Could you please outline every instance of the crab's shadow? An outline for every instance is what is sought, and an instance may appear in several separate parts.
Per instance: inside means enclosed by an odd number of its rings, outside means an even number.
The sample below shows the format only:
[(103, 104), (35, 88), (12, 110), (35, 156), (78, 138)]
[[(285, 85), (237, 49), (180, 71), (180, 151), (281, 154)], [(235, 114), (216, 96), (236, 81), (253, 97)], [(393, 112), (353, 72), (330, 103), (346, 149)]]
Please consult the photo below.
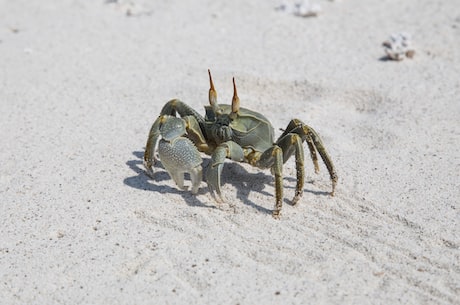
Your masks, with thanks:
[[(166, 185), (161, 185), (157, 183), (171, 179), (166, 171), (155, 171), (155, 180), (148, 176), (143, 167), (143, 152), (139, 151), (134, 151), (133, 154), (137, 158), (127, 161), (126, 164), (132, 170), (137, 174), (137, 175), (123, 179), (124, 184), (137, 189), (159, 193), (167, 193), (180, 195), (188, 205), (193, 206), (212, 208), (216, 206), (205, 204), (198, 199), (189, 191), (185, 191)], [(205, 194), (206, 190), (200, 188), (198, 194)], [(160, 164), (156, 164), (157, 168)]]
[[(266, 185), (274, 185), (274, 180), (273, 176), (262, 172), (252, 173), (248, 172), (243, 166), (235, 162), (225, 162), (222, 174), (222, 181), (226, 184), (231, 184), (237, 191), (236, 197), (245, 204), (263, 213), (271, 214), (272, 210), (257, 204), (249, 199), (250, 192), (257, 192), (264, 196), (273, 197), (273, 194), (264, 190)], [(168, 193), (180, 195), (188, 205), (211, 208), (216, 208), (216, 203), (205, 204), (189, 191), (181, 190), (175, 187), (171, 187), (163, 184), (161, 185), (157, 182), (171, 180), (170, 176), (162, 166), (160, 161), (156, 165), (164, 170), (156, 170), (154, 179), (147, 175), (143, 167), (143, 152), (139, 151), (133, 151), (134, 159), (126, 162), (129, 168), (134, 171), (136, 175), (124, 179), (124, 184), (137, 189), (157, 192), (158, 193)], [(285, 177), (284, 180), (289, 182), (289, 185), (284, 185), (284, 189), (295, 189), (291, 184), (295, 184), (296, 179), (292, 177)], [(312, 193), (316, 195), (326, 195), (330, 193), (326, 192), (321, 192), (304, 189), (304, 191)], [(198, 192), (199, 196), (208, 193), (207, 187), (201, 187)], [(204, 158), (203, 165), (204, 170), (206, 170), (211, 158)], [(284, 198), (285, 203), (290, 204), (291, 200)], [(186, 175), (186, 179), (191, 179)]]

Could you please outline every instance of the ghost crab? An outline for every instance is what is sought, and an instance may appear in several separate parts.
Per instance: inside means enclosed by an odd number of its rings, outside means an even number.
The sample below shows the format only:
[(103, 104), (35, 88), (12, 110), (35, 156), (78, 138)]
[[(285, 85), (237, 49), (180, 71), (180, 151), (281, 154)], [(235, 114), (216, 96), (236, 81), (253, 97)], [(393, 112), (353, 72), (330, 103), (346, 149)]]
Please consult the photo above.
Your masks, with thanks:
[(316, 174), (319, 170), (317, 151), (328, 169), (332, 185), (332, 197), (338, 178), (333, 163), (326, 150), (321, 139), (315, 130), (297, 119), (291, 121), (278, 139), (274, 142), (274, 130), (268, 119), (263, 115), (254, 111), (240, 107), (240, 101), (238, 97), (234, 77), (233, 82), (234, 93), (231, 105), (217, 104), (217, 97), (210, 71), (208, 70), (210, 84), (209, 95), (209, 106), (205, 106), (205, 117), (178, 99), (174, 99), (166, 103), (151, 128), (149, 133), (144, 156), (144, 165), (149, 175), (153, 178), (153, 166), (156, 160), (155, 150), (158, 145), (158, 153), (163, 165), (180, 189), (184, 189), (184, 173), (190, 173), (193, 194), (197, 193), (202, 177), (202, 172), (200, 152), (210, 155), (212, 160), (206, 173), (206, 180), (210, 191), (215, 199), (215, 191), (222, 202), (221, 191), (221, 174), (225, 158), (240, 162), (245, 162), (262, 169), (270, 169), (275, 178), (276, 201), (272, 216), (279, 219), (283, 201), (282, 168), (284, 163), (294, 154), (296, 167), (296, 183), (295, 194), (291, 204), (295, 205), (303, 194), (304, 176), (304, 158), (303, 141), (307, 143)]

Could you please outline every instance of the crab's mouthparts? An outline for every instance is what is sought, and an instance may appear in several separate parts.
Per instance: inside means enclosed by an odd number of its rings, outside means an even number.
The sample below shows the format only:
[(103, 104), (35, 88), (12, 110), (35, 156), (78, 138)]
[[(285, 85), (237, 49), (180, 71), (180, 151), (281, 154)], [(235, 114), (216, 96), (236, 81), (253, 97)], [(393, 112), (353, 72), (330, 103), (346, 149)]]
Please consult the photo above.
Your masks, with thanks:
[(213, 129), (213, 137), (220, 143), (227, 142), (225, 141), (230, 141), (232, 138), (233, 133), (231, 128), (228, 126), (222, 125), (217, 128)]

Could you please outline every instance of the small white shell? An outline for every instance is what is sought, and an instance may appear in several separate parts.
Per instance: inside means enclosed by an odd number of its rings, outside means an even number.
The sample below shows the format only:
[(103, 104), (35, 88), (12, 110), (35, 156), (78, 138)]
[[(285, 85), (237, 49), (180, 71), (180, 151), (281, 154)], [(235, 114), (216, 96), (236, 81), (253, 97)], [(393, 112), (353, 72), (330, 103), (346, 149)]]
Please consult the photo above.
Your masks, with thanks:
[(409, 34), (404, 32), (402, 33), (392, 34), (388, 40), (383, 42), (382, 45), (384, 48), (384, 50), (389, 59), (395, 60), (399, 61), (405, 58), (412, 58), (415, 53)]
[(316, 4), (312, 3), (308, 0), (301, 0), (303, 1), (293, 3), (283, 2), (279, 7), (278, 5), (277, 10), (283, 11), (300, 17), (309, 17), (316, 16), (321, 12), (321, 8), (319, 4)]

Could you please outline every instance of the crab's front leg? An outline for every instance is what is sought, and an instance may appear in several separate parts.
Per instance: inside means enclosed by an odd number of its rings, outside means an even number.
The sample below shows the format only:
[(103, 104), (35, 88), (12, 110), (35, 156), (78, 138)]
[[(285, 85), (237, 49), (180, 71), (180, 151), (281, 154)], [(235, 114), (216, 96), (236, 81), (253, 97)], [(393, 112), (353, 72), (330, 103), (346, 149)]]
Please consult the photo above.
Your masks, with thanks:
[(240, 145), (232, 141), (228, 141), (219, 145), (214, 151), (211, 157), (211, 161), (206, 173), (206, 180), (210, 191), (214, 196), (214, 190), (219, 197), (222, 202), (223, 200), (221, 194), (221, 175), (224, 163), (226, 158), (236, 161), (240, 162), (244, 160), (244, 152)]
[(168, 116), (164, 116), (165, 123), (164, 121), (160, 127), (160, 131), (162, 138), (159, 142), (158, 149), (159, 155), (163, 165), (180, 189), (187, 189), (184, 186), (184, 174), (189, 172), (192, 184), (192, 193), (197, 194), (202, 177), (202, 168), (201, 166), (202, 160), (197, 148), (191, 140), (183, 136), (186, 132), (186, 123), (184, 120), (174, 117)]
[(164, 120), (163, 116), (159, 116), (155, 121), (150, 129), (148, 137), (144, 154), (144, 159), (143, 163), (145, 168), (148, 175), (153, 178), (154, 173), (153, 168), (155, 161), (156, 163), (155, 151), (158, 141), (160, 137), (160, 132), (159, 127), (162, 120)]

